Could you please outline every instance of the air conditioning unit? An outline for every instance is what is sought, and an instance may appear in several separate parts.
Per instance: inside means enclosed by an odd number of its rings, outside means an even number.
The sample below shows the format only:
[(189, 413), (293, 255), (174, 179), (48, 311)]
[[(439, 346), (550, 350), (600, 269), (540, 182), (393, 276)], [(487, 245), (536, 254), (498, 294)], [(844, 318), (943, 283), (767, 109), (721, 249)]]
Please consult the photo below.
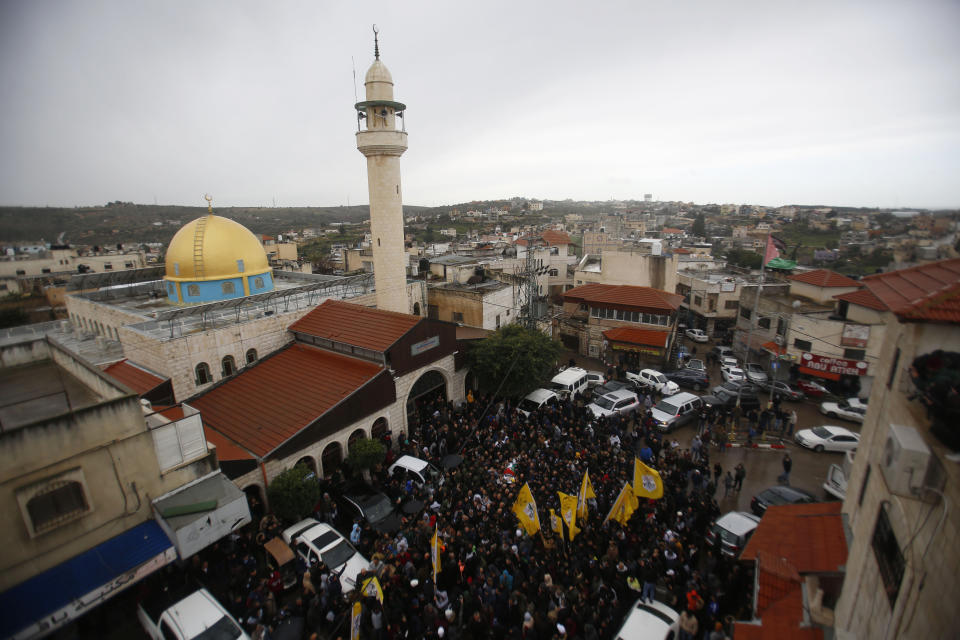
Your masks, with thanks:
[(944, 480), (944, 475), (938, 460), (915, 428), (909, 426), (890, 424), (880, 464), (885, 481), (890, 492), (905, 497), (928, 500), (936, 500), (936, 492), (924, 491), (925, 486), (941, 490)]

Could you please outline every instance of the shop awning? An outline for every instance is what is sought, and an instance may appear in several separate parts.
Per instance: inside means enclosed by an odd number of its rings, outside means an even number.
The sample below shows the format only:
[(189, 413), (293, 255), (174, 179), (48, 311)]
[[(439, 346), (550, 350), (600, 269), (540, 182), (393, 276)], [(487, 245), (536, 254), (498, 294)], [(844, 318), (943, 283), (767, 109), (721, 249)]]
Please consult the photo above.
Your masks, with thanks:
[(840, 374), (832, 373), (801, 366), (797, 368), (799, 373), (836, 381), (839, 381), (841, 377)]
[(619, 327), (602, 332), (605, 337), (609, 341), (664, 348), (667, 344), (670, 335), (668, 331), (663, 331), (643, 329), (631, 327)]
[(154, 500), (153, 504), (156, 521), (174, 544), (181, 559), (185, 559), (251, 521), (251, 516), (245, 494), (220, 471), (215, 471)]
[(762, 345), (763, 349), (769, 351), (775, 355), (778, 356), (784, 355), (786, 353), (786, 349), (779, 345), (774, 342), (770, 341), (765, 343)]
[(134, 584), (144, 577), (176, 559), (176, 553), (170, 541), (157, 523), (151, 520), (139, 525), (23, 582), (0, 594), (0, 637), (18, 639), (39, 637), (86, 613), (122, 590)]

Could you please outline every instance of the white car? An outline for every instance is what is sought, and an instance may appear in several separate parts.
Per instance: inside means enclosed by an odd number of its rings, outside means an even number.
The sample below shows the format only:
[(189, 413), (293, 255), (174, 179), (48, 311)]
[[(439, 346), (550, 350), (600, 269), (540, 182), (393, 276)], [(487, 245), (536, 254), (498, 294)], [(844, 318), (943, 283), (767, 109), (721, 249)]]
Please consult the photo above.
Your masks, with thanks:
[(746, 375), (743, 369), (736, 367), (725, 367), (721, 369), (722, 378), (726, 382), (741, 382), (746, 379)]
[(559, 398), (557, 394), (550, 390), (540, 388), (531, 392), (520, 401), (517, 408), (520, 413), (527, 417), (533, 412), (541, 408), (544, 404), (551, 403), (555, 404), (559, 402)]
[(738, 367), (739, 363), (737, 359), (731, 355), (727, 355), (720, 358), (720, 363), (719, 361), (721, 367)]
[(331, 570), (339, 574), (344, 595), (355, 588), (357, 575), (369, 567), (369, 561), (360, 554), (346, 538), (329, 525), (311, 518), (307, 518), (283, 531), (283, 538), (305, 562), (309, 568), (321, 562)]
[(804, 447), (818, 452), (827, 451), (843, 452), (856, 450), (859, 444), (860, 435), (842, 427), (824, 425), (798, 431), (795, 435), (795, 442)]
[(637, 600), (626, 617), (620, 629), (613, 637), (625, 640), (664, 640), (672, 637), (676, 637), (679, 632), (679, 614), (667, 605), (655, 600), (647, 605), (641, 600)]
[(588, 409), (595, 418), (608, 417), (616, 414), (625, 415), (634, 410), (639, 411), (643, 406), (640, 402), (636, 393), (623, 389), (618, 391), (614, 391), (595, 399), (594, 402), (588, 405)]
[(604, 373), (596, 371), (587, 371), (587, 384), (590, 389), (603, 384), (606, 382), (605, 375)]
[(138, 605), (137, 616), (142, 626), (152, 640), (190, 640), (214, 638), (221, 638), (225, 640), (249, 640), (249, 636), (244, 632), (239, 624), (221, 604), (205, 589), (200, 589), (188, 595), (175, 589), (155, 594), (143, 599)]
[(743, 368), (749, 381), (760, 386), (762, 386), (767, 383), (769, 379), (767, 374), (759, 364), (753, 363), (746, 363)]
[(662, 373), (656, 370), (650, 369), (644, 369), (637, 373), (626, 371), (626, 376), (627, 380), (633, 382), (638, 388), (658, 392), (665, 396), (674, 394), (679, 391), (679, 387), (676, 383), (671, 381)]
[(700, 343), (708, 342), (708, 336), (703, 330), (699, 329), (687, 329), (685, 332), (686, 337), (693, 341)]
[(867, 407), (862, 401), (855, 397), (837, 402), (823, 402), (820, 406), (820, 412), (832, 418), (837, 418), (860, 423), (863, 423)]

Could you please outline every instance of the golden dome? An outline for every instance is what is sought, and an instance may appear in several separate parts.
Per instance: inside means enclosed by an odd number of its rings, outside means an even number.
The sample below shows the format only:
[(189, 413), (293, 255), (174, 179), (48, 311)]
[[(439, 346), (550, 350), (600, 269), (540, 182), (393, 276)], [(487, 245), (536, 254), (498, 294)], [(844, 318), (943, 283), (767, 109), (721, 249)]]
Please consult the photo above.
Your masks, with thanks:
[[(218, 280), (258, 274), (271, 271), (264, 248), (255, 235), (242, 225), (232, 220), (214, 215), (207, 215), (185, 224), (171, 240), (165, 257), (166, 279), (176, 281), (195, 281)], [(195, 254), (195, 245), (199, 250)]]

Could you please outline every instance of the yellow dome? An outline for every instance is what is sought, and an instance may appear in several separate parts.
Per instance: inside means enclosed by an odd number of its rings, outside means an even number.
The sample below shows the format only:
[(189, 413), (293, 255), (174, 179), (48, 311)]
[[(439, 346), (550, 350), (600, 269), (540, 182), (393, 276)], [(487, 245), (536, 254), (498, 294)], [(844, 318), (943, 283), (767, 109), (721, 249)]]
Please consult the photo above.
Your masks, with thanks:
[[(214, 215), (207, 215), (187, 223), (177, 232), (171, 241), (165, 257), (166, 279), (176, 281), (193, 281), (218, 280), (252, 275), (271, 271), (264, 248), (255, 235), (242, 225), (232, 220)], [(200, 249), (195, 256), (195, 246)]]

